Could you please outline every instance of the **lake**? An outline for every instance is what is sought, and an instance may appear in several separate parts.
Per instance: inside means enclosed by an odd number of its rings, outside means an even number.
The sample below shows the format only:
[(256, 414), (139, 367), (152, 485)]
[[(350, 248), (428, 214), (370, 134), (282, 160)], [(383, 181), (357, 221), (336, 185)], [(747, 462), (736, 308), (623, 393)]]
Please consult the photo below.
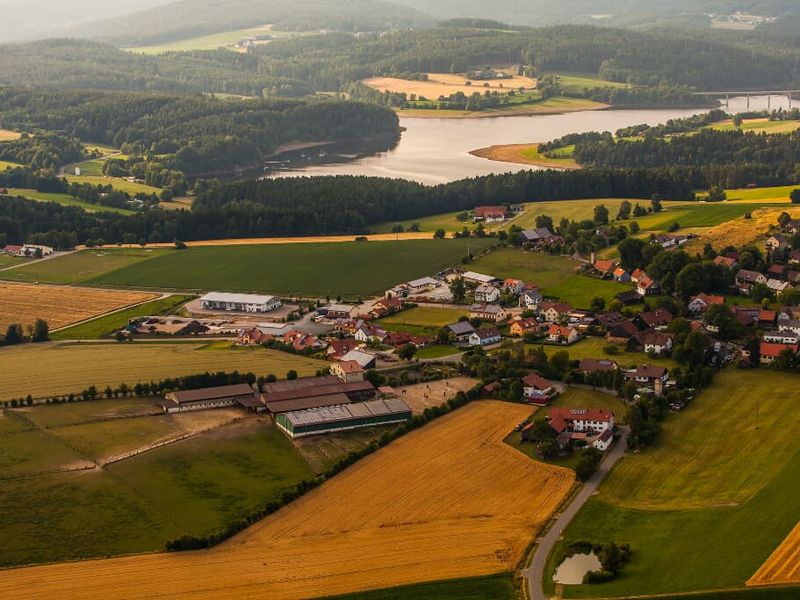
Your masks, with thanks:
[(585, 575), (590, 572), (602, 569), (602, 565), (596, 553), (592, 552), (587, 554), (577, 553), (567, 558), (558, 566), (553, 578), (554, 582), (567, 585), (574, 585), (581, 584)]
[[(399, 143), (389, 150), (376, 151), (375, 144), (338, 144), (301, 151), (281, 158), (287, 159), (282, 163), (276, 164), (268, 176), (357, 175), (411, 179), (427, 184), (438, 184), (469, 177), (537, 168), (517, 164), (492, 161), (470, 155), (470, 151), (487, 146), (549, 141), (567, 134), (591, 131), (615, 131), (620, 128), (638, 124), (656, 125), (671, 119), (687, 117), (708, 110), (700, 109), (661, 109), (588, 111), (563, 114), (461, 119), (401, 118), (401, 126), (405, 128)], [(747, 99), (731, 98), (728, 112), (737, 113), (747, 111)], [(750, 98), (750, 111), (767, 109), (768, 99), (764, 96)], [(772, 97), (771, 108), (788, 108), (788, 98)]]

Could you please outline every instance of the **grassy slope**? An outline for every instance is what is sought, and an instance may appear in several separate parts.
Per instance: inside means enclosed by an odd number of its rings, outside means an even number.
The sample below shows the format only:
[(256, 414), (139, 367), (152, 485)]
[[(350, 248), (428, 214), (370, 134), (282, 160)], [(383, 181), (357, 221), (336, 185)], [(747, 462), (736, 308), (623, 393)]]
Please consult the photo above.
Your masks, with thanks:
[(93, 204), (79, 200), (67, 194), (39, 192), (33, 189), (19, 188), (9, 188), (9, 195), (14, 196), (21, 196), (30, 200), (41, 202), (53, 202), (65, 206), (71, 206), (81, 208), (89, 212), (115, 212), (121, 214), (131, 215), (134, 211), (124, 209)]
[[(565, 597), (600, 597), (741, 587), (800, 519), (795, 483), (800, 477), (800, 454), (777, 428), (768, 426), (779, 415), (797, 414), (793, 394), (785, 392), (794, 384), (792, 376), (766, 372), (727, 371), (719, 375), (713, 387), (684, 412), (668, 417), (660, 447), (625, 459), (602, 485), (599, 497), (591, 499), (565, 533), (565, 544), (577, 539), (612, 540), (631, 543), (634, 558), (616, 581), (603, 585), (565, 587)], [(754, 423), (753, 389), (760, 389), (760, 424), (757, 430)]]
[(130, 385), (140, 382), (200, 373), (207, 371), (251, 371), (259, 375), (273, 374), (282, 378), (292, 368), (302, 375), (312, 375), (326, 363), (296, 355), (264, 349), (218, 349), (201, 342), (191, 343), (152, 343), (136, 342), (129, 344), (106, 343), (96, 344), (58, 343), (27, 345), (0, 349), (0, 355), (4, 368), (0, 370), (0, 400), (24, 397), (28, 394), (38, 397), (56, 394), (76, 393), (93, 384), (101, 390), (107, 385), (116, 386), (123, 382)]
[(302, 34), (294, 32), (284, 32), (259, 28), (247, 28), (231, 31), (218, 33), (157, 45), (131, 48), (129, 51), (144, 54), (155, 55), (167, 52), (186, 52), (196, 50), (210, 50), (230, 46), (245, 38), (263, 35), (269, 35), (275, 38), (291, 37)]
[(79, 325), (75, 325), (51, 334), (51, 340), (80, 340), (99, 339), (106, 335), (127, 325), (131, 319), (142, 316), (169, 314), (183, 303), (189, 300), (192, 296), (176, 295), (156, 300), (109, 315), (100, 317)]
[(327, 600), (478, 600), (490, 599), (495, 600), (515, 600), (518, 596), (513, 575), (508, 573), (494, 575), (404, 586), (344, 595), (328, 597)]
[(457, 211), (425, 217), (396, 222), (387, 222), (374, 226), (374, 233), (390, 233), (395, 225), (401, 224), (407, 231), (413, 223), (419, 223), (421, 231), (432, 233), (439, 229), (443, 229), (448, 233), (462, 230), (466, 226), (471, 229), (474, 225), (471, 221), (460, 221), (456, 217), (461, 211)]
[[(264, 421), (250, 421), (229, 426), (111, 466), (105, 470), (55, 474), (0, 481), (0, 525), (5, 541), (0, 550), (0, 565), (70, 560), (98, 556), (159, 550), (167, 540), (186, 533), (201, 535), (211, 532), (272, 499), (284, 489), (311, 475), (310, 470), (285, 437)], [(29, 439), (31, 431), (0, 435), (0, 442), (16, 449), (16, 453), (2, 453), (8, 459), (19, 459), (20, 448), (39, 447)], [(0, 464), (0, 474), (5, 475), (24, 467), (30, 473), (35, 465), (29, 462), (27, 466)], [(56, 440), (59, 430), (54, 435), (38, 434), (63, 452), (68, 450)], [(67, 411), (83, 412), (83, 406), (76, 404), (62, 407)], [(144, 418), (128, 422), (142, 425), (149, 420)], [(33, 411), (48, 411), (56, 407), (43, 406)], [(50, 460), (65, 457), (50, 453)]]
[(289, 295), (342, 295), (348, 297), (377, 294), (400, 282), (432, 274), (459, 263), (469, 247), (473, 253), (491, 244), (492, 240), (424, 240), (396, 242), (320, 244), (199, 247), (171, 253), (88, 280), (89, 284), (184, 289), (208, 289), (265, 292)]
[(80, 176), (69, 175), (65, 178), (71, 183), (76, 183), (96, 185), (111, 185), (114, 189), (134, 195), (140, 193), (148, 195), (155, 194), (160, 194), (161, 189), (143, 184), (128, 181), (121, 178), (115, 178), (105, 177), (101, 175), (84, 174)]

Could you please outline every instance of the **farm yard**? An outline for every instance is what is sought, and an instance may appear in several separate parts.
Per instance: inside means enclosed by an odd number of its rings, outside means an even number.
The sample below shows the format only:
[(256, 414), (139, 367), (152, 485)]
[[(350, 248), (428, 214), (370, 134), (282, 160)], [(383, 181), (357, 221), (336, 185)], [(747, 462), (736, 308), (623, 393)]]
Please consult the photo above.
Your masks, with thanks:
[(154, 294), (135, 292), (126, 292), (69, 287), (38, 286), (32, 285), (4, 283), (0, 282), (0, 329), (5, 329), (10, 323), (20, 323), (24, 326), (31, 325), (37, 319), (43, 319), (48, 322), (51, 329), (62, 327), (118, 309), (156, 298)]
[(480, 382), (470, 377), (458, 377), (449, 379), (394, 388), (397, 395), (405, 401), (415, 414), (420, 414), (427, 408), (441, 405), (460, 391), (466, 392)]
[[(311, 476), (311, 471), (283, 434), (274, 429), (268, 420), (254, 417), (241, 421), (241, 411), (206, 411), (175, 415), (146, 416), (159, 409), (152, 400), (125, 399), (42, 406), (4, 412), (0, 418), (0, 520), (5, 542), (0, 549), (0, 565), (7, 566), (160, 550), (168, 540), (184, 534), (207, 535), (278, 496), (282, 491)], [(212, 427), (209, 431), (97, 469), (110, 456)]]
[(300, 375), (312, 375), (319, 369), (327, 366), (325, 362), (263, 348), (233, 349), (224, 345), (192, 342), (186, 343), (137, 342), (129, 344), (107, 343), (57, 343), (5, 347), (0, 352), (4, 367), (0, 372), (0, 401), (31, 395), (35, 398), (79, 392), (94, 384), (100, 391), (107, 385), (115, 387), (122, 383), (131, 384), (200, 373), (238, 370), (243, 373), (251, 371), (259, 375), (274, 374), (282, 379), (293, 368)]
[(753, 576), (746, 582), (750, 586), (785, 584), (800, 584), (800, 521), (783, 542)]
[(605, 597), (720, 589), (742, 588), (800, 521), (795, 482), (800, 478), (800, 455), (793, 443), (791, 423), (797, 411), (794, 376), (775, 372), (726, 370), (685, 410), (666, 419), (661, 440), (653, 449), (626, 457), (601, 485), (599, 496), (591, 499), (565, 532), (563, 545), (575, 540), (614, 540), (631, 544), (633, 558), (618, 578), (609, 583), (587, 586), (564, 586), (564, 598)]
[[(276, 513), (212, 550), (172, 554), (154, 554), (87, 562), (0, 571), (0, 594), (22, 598), (36, 598), (46, 592), (71, 599), (99, 593), (107, 597), (143, 598), (167, 586), (174, 594), (202, 597), (250, 598), (255, 593), (283, 598), (304, 598), (445, 579), (505, 572), (514, 568), (533, 534), (540, 528), (572, 487), (573, 477), (570, 471), (538, 463), (501, 443), (508, 430), (530, 413), (528, 407), (496, 402), (476, 402), (405, 436), (363, 460)], [(169, 497), (164, 500), (168, 506), (176, 503)], [(386, 487), (386, 479), (399, 484)]]

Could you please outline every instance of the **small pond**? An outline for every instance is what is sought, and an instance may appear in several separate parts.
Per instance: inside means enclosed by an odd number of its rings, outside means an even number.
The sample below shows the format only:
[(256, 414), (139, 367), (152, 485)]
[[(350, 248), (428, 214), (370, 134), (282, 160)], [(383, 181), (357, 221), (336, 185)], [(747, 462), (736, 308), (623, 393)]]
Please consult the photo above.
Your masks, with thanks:
[(596, 554), (593, 552), (588, 554), (575, 554), (570, 557), (565, 559), (558, 567), (553, 578), (556, 583), (572, 585), (581, 584), (586, 573), (593, 571), (600, 570), (602, 566), (599, 559)]

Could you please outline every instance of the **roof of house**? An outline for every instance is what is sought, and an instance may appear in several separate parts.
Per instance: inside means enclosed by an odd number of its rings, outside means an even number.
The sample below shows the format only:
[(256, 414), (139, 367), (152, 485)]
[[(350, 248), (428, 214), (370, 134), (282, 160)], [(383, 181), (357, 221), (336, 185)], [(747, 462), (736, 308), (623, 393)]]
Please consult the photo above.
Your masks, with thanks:
[(600, 259), (602, 260), (596, 260), (593, 266), (597, 270), (605, 273), (613, 271), (614, 268), (616, 268), (616, 263), (611, 260)]
[(691, 301), (699, 300), (708, 307), (715, 304), (725, 304), (725, 296), (709, 295), (702, 291), (701, 293), (693, 297)]
[(270, 295), (245, 294), (221, 292), (211, 292), (199, 298), (201, 302), (214, 302), (229, 303), (252, 304), (266, 304), (275, 300), (275, 297)]
[(743, 270), (737, 271), (736, 277), (737, 281), (741, 281), (751, 283), (757, 282), (759, 278), (764, 278), (763, 274), (756, 271), (748, 270)]
[(667, 368), (655, 366), (643, 365), (641, 366), (637, 366), (633, 373), (636, 377), (647, 378), (663, 378), (668, 372)]
[(617, 267), (614, 271), (614, 275), (618, 277), (620, 277), (627, 274), (627, 272), (624, 268), (620, 267)]
[(440, 284), (439, 281), (431, 277), (425, 277), (413, 280), (408, 282), (408, 287), (420, 287), (432, 285), (436, 286)]
[(772, 343), (762, 342), (760, 346), (760, 355), (764, 357), (769, 357), (776, 358), (784, 351), (788, 349), (789, 350), (796, 354), (799, 348), (797, 344), (792, 344)]
[(502, 206), (478, 206), (473, 211), (474, 216), (478, 217), (495, 216), (504, 216), (508, 213), (506, 207)]
[(532, 229), (523, 230), (521, 233), (524, 238), (529, 241), (533, 241), (546, 240), (551, 238), (556, 237), (548, 228), (536, 228)]
[(522, 382), (525, 387), (532, 388), (542, 391), (546, 390), (552, 387), (552, 383), (548, 380), (535, 373), (531, 373), (522, 379)]
[(497, 338), (501, 337), (501, 334), (498, 329), (494, 328), (486, 328), (475, 331), (472, 335), (476, 335), (482, 340)]
[(357, 373), (363, 372), (363, 368), (358, 362), (351, 360), (344, 360), (337, 363), (338, 367), (344, 374), (348, 374)]
[(559, 434), (563, 432), (568, 428), (568, 424), (563, 418), (559, 417), (555, 417), (549, 421), (549, 425)]
[(365, 367), (377, 359), (373, 354), (366, 353), (356, 349), (355, 349), (348, 352), (342, 357), (341, 361), (355, 361), (359, 363), (362, 367)]
[(652, 311), (643, 312), (639, 317), (648, 327), (654, 327), (663, 326), (669, 324), (674, 318), (671, 312), (663, 308), (658, 308)]
[(648, 276), (645, 276), (639, 279), (638, 286), (644, 289), (654, 288), (658, 287), (658, 282)]
[(736, 265), (737, 263), (736, 259), (730, 257), (724, 256), (718, 256), (713, 260), (714, 264), (724, 266), (730, 268)]
[(603, 359), (585, 358), (580, 361), (579, 366), (579, 370), (585, 372), (599, 372), (617, 370), (619, 366), (617, 362), (609, 359)]
[(777, 318), (777, 312), (770, 310), (761, 310), (759, 313), (759, 321), (774, 323)]
[(624, 316), (619, 312), (614, 311), (614, 312), (603, 313), (596, 316), (597, 321), (604, 327), (609, 327), (624, 320)]
[(613, 433), (611, 429), (605, 429), (598, 437), (596, 441), (605, 442), (606, 442), (613, 438)]
[(341, 356), (345, 355), (348, 352), (358, 347), (361, 344), (353, 338), (347, 338), (343, 339), (332, 339), (329, 344), (330, 354)]
[(240, 396), (255, 396), (255, 392), (249, 384), (245, 383), (237, 384), (197, 389), (172, 392), (166, 395), (171, 400), (179, 404), (208, 400), (217, 400), (225, 398)]
[(674, 339), (673, 334), (652, 330), (647, 330), (643, 332), (641, 337), (643, 344), (664, 347)]
[(548, 331), (548, 335), (552, 336), (556, 335), (558, 336), (569, 337), (575, 330), (574, 328), (567, 326), (563, 326), (554, 324), (549, 327)]
[(445, 326), (455, 335), (467, 335), (473, 333), (475, 330), (473, 326), (467, 321), (461, 321), (456, 323)]
[(548, 413), (549, 418), (554, 419), (560, 418), (567, 422), (575, 420), (583, 420), (604, 422), (609, 423), (614, 419), (614, 415), (613, 411), (608, 411), (601, 409), (573, 408), (551, 407)]
[(482, 294), (488, 293), (499, 292), (496, 287), (490, 284), (482, 283), (475, 290), (476, 293), (484, 293)]
[(640, 301), (641, 299), (640, 295), (638, 294), (636, 290), (628, 290), (630, 291), (621, 292), (616, 294), (616, 298), (623, 302)]
[(484, 283), (490, 283), (496, 280), (496, 278), (492, 276), (479, 273), (471, 271), (467, 271), (462, 274), (463, 278)]
[(633, 322), (626, 319), (614, 325), (609, 329), (608, 334), (612, 337), (617, 337), (621, 338), (625, 337), (630, 338), (637, 334), (639, 330)]
[(524, 329), (538, 328), (539, 322), (534, 318), (520, 318), (511, 323), (511, 326), (515, 325), (515, 324)]
[(562, 314), (572, 312), (572, 307), (569, 303), (554, 301), (543, 301), (540, 306), (540, 310), (544, 312), (553, 309)]
[(497, 305), (491, 305), (478, 304), (470, 306), (470, 312), (475, 313), (500, 314), (505, 311), (501, 306)]
[(350, 314), (355, 307), (350, 305), (343, 304), (337, 303), (333, 303), (324, 308), (329, 312), (343, 313)]

